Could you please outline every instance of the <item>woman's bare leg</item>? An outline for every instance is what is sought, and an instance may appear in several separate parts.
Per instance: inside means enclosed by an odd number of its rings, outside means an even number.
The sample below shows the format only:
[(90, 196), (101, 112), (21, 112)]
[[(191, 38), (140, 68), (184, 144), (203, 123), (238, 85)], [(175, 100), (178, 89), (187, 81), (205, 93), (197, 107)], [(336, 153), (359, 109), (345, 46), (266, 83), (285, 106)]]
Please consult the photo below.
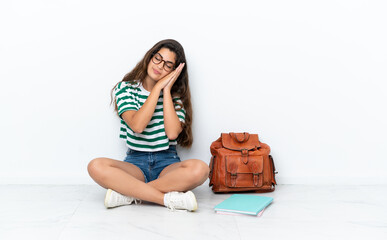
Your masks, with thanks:
[(147, 185), (151, 186), (156, 189), (164, 193), (174, 191), (178, 191), (183, 192), (194, 189), (194, 188), (203, 184), (208, 177), (209, 172), (209, 168), (207, 164), (200, 160), (195, 159), (191, 159), (180, 162), (172, 164), (165, 168), (160, 174), (159, 178), (155, 180), (148, 183)]
[(142, 171), (136, 166), (132, 164), (122, 161), (115, 160), (107, 158), (96, 158), (89, 163), (88, 167), (88, 171), (93, 180), (103, 187), (105, 188), (109, 188), (124, 195), (147, 201), (156, 203), (164, 206), (164, 193), (150, 185), (145, 183), (144, 177)]

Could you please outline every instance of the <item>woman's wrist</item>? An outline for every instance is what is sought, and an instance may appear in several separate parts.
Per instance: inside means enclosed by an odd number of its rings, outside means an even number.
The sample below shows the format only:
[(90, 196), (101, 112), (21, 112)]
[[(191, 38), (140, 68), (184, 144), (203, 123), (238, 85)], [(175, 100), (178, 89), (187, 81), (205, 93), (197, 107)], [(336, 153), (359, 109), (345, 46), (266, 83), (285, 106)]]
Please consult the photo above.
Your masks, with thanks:
[(154, 91), (158, 93), (159, 95), (163, 89), (161, 88), (159, 84), (156, 84), (152, 89), (152, 93)]
[(170, 96), (171, 92), (171, 89), (166, 87), (163, 89), (163, 93), (164, 95), (169, 94)]

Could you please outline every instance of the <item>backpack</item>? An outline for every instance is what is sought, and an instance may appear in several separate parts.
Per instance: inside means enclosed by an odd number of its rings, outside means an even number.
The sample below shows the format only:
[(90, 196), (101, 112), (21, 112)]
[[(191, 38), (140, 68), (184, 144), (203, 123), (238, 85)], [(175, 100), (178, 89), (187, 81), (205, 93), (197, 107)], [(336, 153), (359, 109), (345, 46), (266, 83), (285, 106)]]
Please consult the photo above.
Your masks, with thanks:
[(242, 133), (222, 133), (221, 137), (212, 143), (210, 149), (212, 157), (209, 165), (210, 169), (209, 180), (209, 185), (214, 193), (223, 192), (245, 192), (249, 191), (258, 192), (271, 192), (275, 190), (276, 183), (275, 176), (276, 173), (273, 159), (270, 153), (270, 147), (266, 144), (260, 142), (258, 138), (258, 134), (250, 134), (246, 132)]

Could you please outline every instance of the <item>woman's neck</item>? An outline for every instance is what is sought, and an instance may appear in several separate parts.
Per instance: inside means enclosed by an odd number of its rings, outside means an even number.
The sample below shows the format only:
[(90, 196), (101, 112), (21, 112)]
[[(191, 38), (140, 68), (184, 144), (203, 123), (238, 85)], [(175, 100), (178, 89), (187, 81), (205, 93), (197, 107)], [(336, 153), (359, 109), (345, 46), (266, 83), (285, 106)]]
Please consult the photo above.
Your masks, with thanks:
[(150, 92), (151, 92), (153, 88), (156, 84), (156, 81), (155, 81), (148, 76), (147, 75), (142, 84), (145, 90), (149, 91)]

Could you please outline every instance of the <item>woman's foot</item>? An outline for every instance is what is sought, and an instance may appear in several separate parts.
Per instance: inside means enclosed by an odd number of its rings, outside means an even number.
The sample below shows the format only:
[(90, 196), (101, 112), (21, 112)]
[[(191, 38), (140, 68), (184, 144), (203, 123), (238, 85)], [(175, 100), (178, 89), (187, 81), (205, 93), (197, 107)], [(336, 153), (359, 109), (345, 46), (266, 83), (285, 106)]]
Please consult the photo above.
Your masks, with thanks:
[(133, 203), (137, 204), (141, 203), (141, 200), (137, 199), (134, 198), (129, 196), (125, 196), (119, 193), (112, 190), (113, 189), (108, 189), (106, 194), (104, 204), (106, 208), (111, 208), (125, 205), (129, 205)]
[(198, 207), (195, 195), (190, 191), (184, 193), (182, 192), (170, 192), (165, 194), (164, 197), (164, 205), (168, 208), (174, 210), (176, 209), (181, 210), (195, 211)]

